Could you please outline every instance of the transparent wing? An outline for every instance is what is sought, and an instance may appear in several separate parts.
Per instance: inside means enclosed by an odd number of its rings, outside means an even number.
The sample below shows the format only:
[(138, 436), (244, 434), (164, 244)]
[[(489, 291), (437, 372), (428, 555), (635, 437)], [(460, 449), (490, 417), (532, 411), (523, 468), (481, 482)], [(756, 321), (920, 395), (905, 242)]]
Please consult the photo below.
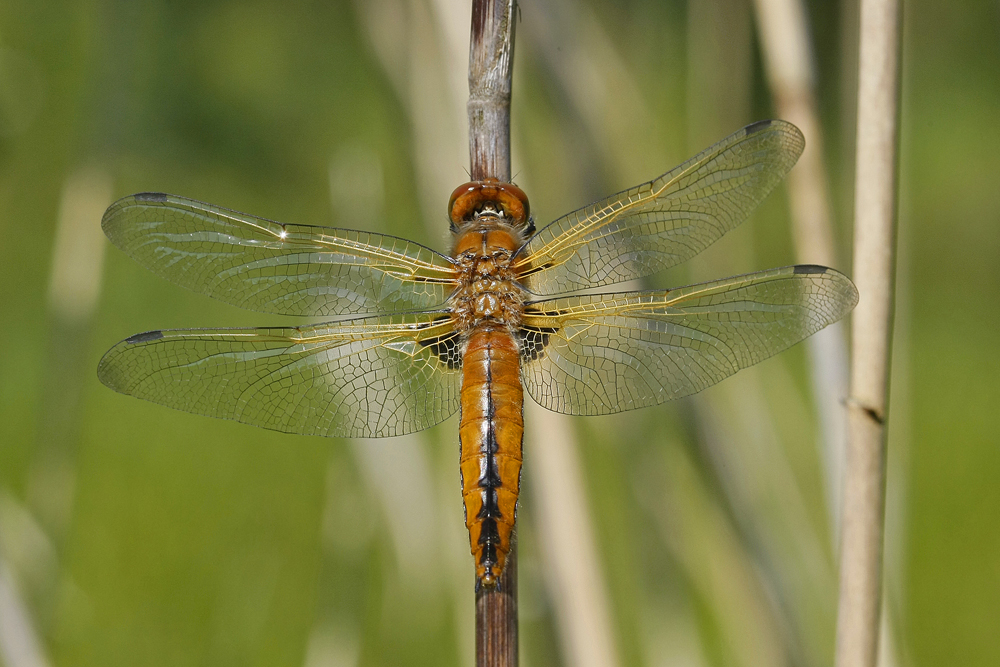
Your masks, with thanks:
[(180, 197), (156, 193), (144, 193), (122, 198), (108, 209), (101, 224), (107, 236), (118, 247), (153, 272), (184, 287), (250, 310), (280, 314), (327, 316), (431, 309), (443, 303), (451, 290), (454, 277), (451, 261), (427, 248), (403, 239), (349, 230), (282, 224)]
[(301, 328), (159, 330), (134, 336), (113, 347), (102, 359), (97, 373), (103, 383), (117, 391), (192, 413), (234, 420), (283, 432), (340, 437), (381, 437), (401, 435), (427, 428), (451, 416), (458, 408), (460, 381), (460, 356), (458, 338), (446, 316), (435, 312), (392, 317), (365, 318)]
[(682, 262), (700, 252), (743, 221), (789, 171), (803, 150), (804, 140), (799, 130), (788, 122), (774, 120), (755, 123), (734, 134), (657, 179), (622, 192), (562, 217), (544, 228), (529, 240), (516, 267), (524, 284), (535, 294), (548, 295), (617, 283), (652, 274)]
[(667, 291), (588, 295), (529, 303), (524, 316), (522, 380), (528, 393), (541, 405), (553, 411), (578, 415), (606, 414), (647, 406), (695, 393), (798, 342), (844, 316), (857, 303), (858, 293), (850, 280), (835, 270), (816, 266), (791, 266)]

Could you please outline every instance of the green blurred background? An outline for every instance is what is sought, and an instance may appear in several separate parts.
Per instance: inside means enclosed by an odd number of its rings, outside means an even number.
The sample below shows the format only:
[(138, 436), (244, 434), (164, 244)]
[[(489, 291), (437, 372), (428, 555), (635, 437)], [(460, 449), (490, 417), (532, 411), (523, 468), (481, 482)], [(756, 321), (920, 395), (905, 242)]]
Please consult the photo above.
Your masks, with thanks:
[[(400, 234), (442, 250), (448, 247), (445, 202), (468, 168), (462, 93), (467, 63), (468, 7), (460, 0), (378, 0), (349, 2), (7, 1), (0, 4), (0, 602), (0, 659), (7, 667), (145, 665), (444, 665), (472, 663), (473, 568), (461, 515), (454, 420), (413, 438), (360, 442), (289, 436), (173, 411), (113, 393), (98, 382), (95, 370), (102, 353), (127, 335), (155, 328), (272, 325), (290, 320), (240, 311), (165, 283), (108, 245), (99, 232), (100, 213), (114, 198), (138, 191), (167, 191), (287, 222), (352, 227)], [(1000, 665), (1000, 194), (1000, 3), (905, 1), (899, 275), (890, 440), (884, 665)], [(690, 399), (626, 415), (558, 422), (569, 433), (587, 497), (583, 513), (592, 529), (615, 665), (824, 665), (832, 662), (836, 596), (835, 540), (803, 345)], [(525, 2), (518, 27), (513, 113), (514, 171), (540, 224), (606, 194), (659, 174), (746, 123), (774, 115), (752, 5), (734, 0), (606, 0)], [(813, 1), (808, 4), (826, 163), (843, 270), (850, 271), (857, 4)], [(520, 515), (522, 665), (575, 664), (555, 567), (578, 554), (546, 545), (539, 509), (548, 482), (531, 461), (544, 442), (528, 435)], [(786, 193), (782, 188), (743, 226), (690, 264), (651, 281), (667, 285), (794, 263)]]

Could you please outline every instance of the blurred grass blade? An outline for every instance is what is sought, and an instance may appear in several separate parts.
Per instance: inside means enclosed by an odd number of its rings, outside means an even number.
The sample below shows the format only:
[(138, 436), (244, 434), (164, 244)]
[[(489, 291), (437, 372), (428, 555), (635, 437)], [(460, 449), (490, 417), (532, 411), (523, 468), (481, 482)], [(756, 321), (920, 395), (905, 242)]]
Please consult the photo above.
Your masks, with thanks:
[(6, 667), (48, 667), (48, 662), (30, 616), (19, 594), (11, 571), (4, 558), (0, 555), (0, 654)]
[(584, 479), (574, 437), (574, 419), (545, 410), (530, 402), (526, 410), (528, 453), (525, 458), (535, 467), (530, 479), (535, 481), (532, 496), (537, 504), (533, 511), (538, 523), (538, 535), (544, 559), (545, 573), (555, 609), (563, 652), (567, 664), (583, 667), (612, 667), (619, 664), (611, 620), (611, 612)]
[[(798, 126), (806, 138), (806, 147), (798, 163), (789, 175), (788, 184), (797, 261), (815, 263), (836, 268), (842, 266), (837, 260), (827, 182), (823, 158), (823, 137), (817, 109), (813, 67), (813, 52), (806, 19), (806, 9), (800, 0), (754, 0), (767, 78), (778, 116)], [(844, 325), (837, 322), (808, 340), (810, 371), (820, 426), (819, 443), (823, 456), (827, 504), (831, 530), (831, 544), (837, 546), (846, 439), (846, 414), (841, 402), (847, 394), (847, 355)]]

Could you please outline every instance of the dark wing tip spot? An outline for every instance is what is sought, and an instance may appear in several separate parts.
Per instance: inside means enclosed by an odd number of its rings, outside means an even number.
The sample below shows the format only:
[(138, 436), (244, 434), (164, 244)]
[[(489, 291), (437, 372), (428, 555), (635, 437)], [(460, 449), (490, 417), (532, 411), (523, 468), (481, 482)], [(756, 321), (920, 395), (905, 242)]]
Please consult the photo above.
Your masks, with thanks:
[(816, 265), (795, 265), (793, 272), (795, 274), (823, 274), (831, 270), (827, 267)]
[(142, 192), (134, 195), (134, 198), (138, 201), (158, 202), (161, 203), (167, 201), (167, 196), (165, 193), (151, 192)]
[(163, 331), (158, 330), (135, 334), (123, 341), (128, 344), (135, 344), (153, 341), (164, 337)]
[(747, 125), (744, 129), (746, 135), (748, 136), (754, 134), (770, 127), (774, 121), (770, 120), (761, 120)]

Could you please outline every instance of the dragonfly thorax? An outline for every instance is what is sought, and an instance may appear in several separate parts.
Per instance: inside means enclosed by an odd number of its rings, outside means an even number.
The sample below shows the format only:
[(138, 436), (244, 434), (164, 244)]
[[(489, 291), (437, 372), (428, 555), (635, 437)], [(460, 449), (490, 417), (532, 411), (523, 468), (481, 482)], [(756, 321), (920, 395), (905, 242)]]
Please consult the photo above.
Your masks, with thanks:
[(483, 217), (469, 223), (455, 241), (454, 259), (458, 274), (458, 287), (451, 299), (451, 308), (457, 329), (465, 335), (479, 324), (503, 325), (513, 329), (519, 325), (523, 308), (523, 290), (519, 285), (512, 265), (514, 256), (522, 244), (521, 233), (498, 217)]

